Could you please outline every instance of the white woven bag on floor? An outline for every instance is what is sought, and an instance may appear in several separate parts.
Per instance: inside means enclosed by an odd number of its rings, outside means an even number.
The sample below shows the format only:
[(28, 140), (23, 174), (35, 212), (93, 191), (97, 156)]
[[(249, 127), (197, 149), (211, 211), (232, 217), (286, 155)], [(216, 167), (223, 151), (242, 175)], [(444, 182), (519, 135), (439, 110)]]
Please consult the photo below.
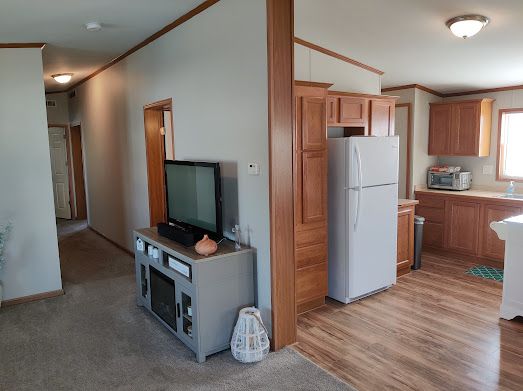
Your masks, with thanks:
[(256, 307), (248, 307), (240, 310), (239, 316), (233, 334), (230, 345), (232, 354), (235, 359), (243, 363), (251, 363), (260, 361), (267, 356), (270, 346), (267, 331), (261, 319), (260, 312)]

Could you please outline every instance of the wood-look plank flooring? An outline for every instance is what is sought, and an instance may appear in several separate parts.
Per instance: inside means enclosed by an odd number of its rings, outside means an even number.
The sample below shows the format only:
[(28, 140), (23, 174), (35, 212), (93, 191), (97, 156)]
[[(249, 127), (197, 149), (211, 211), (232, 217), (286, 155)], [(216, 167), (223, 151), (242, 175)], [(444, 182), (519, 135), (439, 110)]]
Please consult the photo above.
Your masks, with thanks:
[(347, 306), (330, 299), (325, 306), (298, 316), (298, 342), (292, 347), (319, 365), (361, 391), (372, 390), (489, 390), (523, 390), (523, 322), (520, 317), (512, 321), (499, 320), (499, 307), (501, 302), (502, 284), (497, 282), (466, 275), (465, 271), (474, 264), (462, 260), (441, 257), (434, 254), (424, 254), (422, 268), (398, 279), (397, 285), (386, 291)]

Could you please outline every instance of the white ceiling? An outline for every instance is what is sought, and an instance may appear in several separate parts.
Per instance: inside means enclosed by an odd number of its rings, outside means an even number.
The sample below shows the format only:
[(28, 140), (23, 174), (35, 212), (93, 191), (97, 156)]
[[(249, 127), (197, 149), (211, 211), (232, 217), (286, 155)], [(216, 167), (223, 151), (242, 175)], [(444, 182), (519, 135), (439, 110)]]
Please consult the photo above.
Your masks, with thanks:
[[(411, 84), (421, 84), (441, 92), (451, 92), (523, 84), (523, 0), (327, 0), (295, 0), (295, 34), (299, 37), (384, 71), (382, 82), (383, 87)], [(491, 18), (491, 23), (477, 35), (466, 40), (460, 39), (452, 35), (445, 25), (445, 21), (455, 16), (470, 13), (479, 13)]]
[[(200, 4), (204, 0), (0, 0), (0, 42), (47, 42), (43, 55), (45, 83), (47, 90), (64, 89), (63, 85), (57, 83), (49, 76), (56, 73), (74, 72), (72, 83), (79, 81), (112, 59), (120, 55), (163, 27)], [(82, 26), (88, 21), (99, 21), (104, 27), (100, 32), (89, 32)]]

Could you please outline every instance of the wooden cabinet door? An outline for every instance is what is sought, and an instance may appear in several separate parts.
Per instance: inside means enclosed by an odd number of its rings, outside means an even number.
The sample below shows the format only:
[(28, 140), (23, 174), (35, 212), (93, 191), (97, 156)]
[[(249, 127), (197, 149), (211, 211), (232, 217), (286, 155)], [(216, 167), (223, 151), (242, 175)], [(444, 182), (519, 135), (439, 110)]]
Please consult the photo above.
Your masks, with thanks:
[(319, 221), (325, 221), (327, 217), (327, 154), (325, 150), (318, 152), (303, 152), (302, 157), (302, 161), (303, 173), (301, 191), (302, 206), (301, 211), (303, 224), (311, 223)]
[(478, 155), (479, 151), (480, 116), (480, 102), (464, 102), (462, 103), (457, 103), (453, 105), (453, 125), (451, 129), (451, 144), (451, 153), (454, 155)]
[(414, 260), (414, 206), (408, 207), (400, 208), (398, 212), (397, 241), (397, 275), (399, 276), (409, 272)]
[(368, 125), (368, 99), (356, 97), (339, 97), (339, 123), (345, 126), (354, 126), (363, 127)]
[(438, 104), (436, 105), (431, 105), (430, 110), (429, 139), (429, 145), (428, 149), (429, 155), (448, 155), (451, 153), (450, 146), (450, 138), (452, 123), (452, 104)]
[(390, 136), (394, 135), (395, 117), (395, 101), (387, 99), (373, 99), (370, 103), (370, 135), (377, 136)]
[(339, 123), (338, 118), (338, 104), (339, 98), (338, 98), (334, 96), (328, 96), (327, 99), (327, 124), (330, 125), (335, 125)]
[(478, 241), (478, 231), (480, 220), (480, 203), (467, 202), (452, 200), (448, 202), (448, 208), (445, 223), (446, 225), (445, 230), (447, 233), (447, 244), (449, 249), (473, 255), (477, 255)]
[(326, 148), (326, 109), (325, 98), (315, 97), (302, 97), (302, 108), (301, 106), (302, 118), (301, 126), (302, 134), (302, 146), (303, 150), (320, 150)]
[(497, 235), (490, 227), (490, 223), (493, 221), (501, 221), (507, 218), (521, 214), (521, 209), (517, 207), (513, 207), (500, 205), (491, 205), (487, 204), (483, 206), (482, 215), (482, 221), (480, 229), (481, 239), (481, 255), (484, 257), (504, 261), (505, 247), (505, 242), (499, 239)]

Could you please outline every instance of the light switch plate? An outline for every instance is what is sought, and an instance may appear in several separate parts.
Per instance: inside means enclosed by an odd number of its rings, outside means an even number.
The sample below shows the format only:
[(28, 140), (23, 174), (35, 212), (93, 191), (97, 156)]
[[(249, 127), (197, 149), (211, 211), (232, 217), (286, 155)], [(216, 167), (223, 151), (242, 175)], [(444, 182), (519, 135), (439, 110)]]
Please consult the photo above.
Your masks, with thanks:
[(258, 163), (252, 162), (248, 164), (248, 174), (256, 176), (260, 174), (260, 168)]
[(486, 175), (492, 175), (494, 171), (494, 167), (491, 165), (484, 165), (483, 168), (483, 174)]

